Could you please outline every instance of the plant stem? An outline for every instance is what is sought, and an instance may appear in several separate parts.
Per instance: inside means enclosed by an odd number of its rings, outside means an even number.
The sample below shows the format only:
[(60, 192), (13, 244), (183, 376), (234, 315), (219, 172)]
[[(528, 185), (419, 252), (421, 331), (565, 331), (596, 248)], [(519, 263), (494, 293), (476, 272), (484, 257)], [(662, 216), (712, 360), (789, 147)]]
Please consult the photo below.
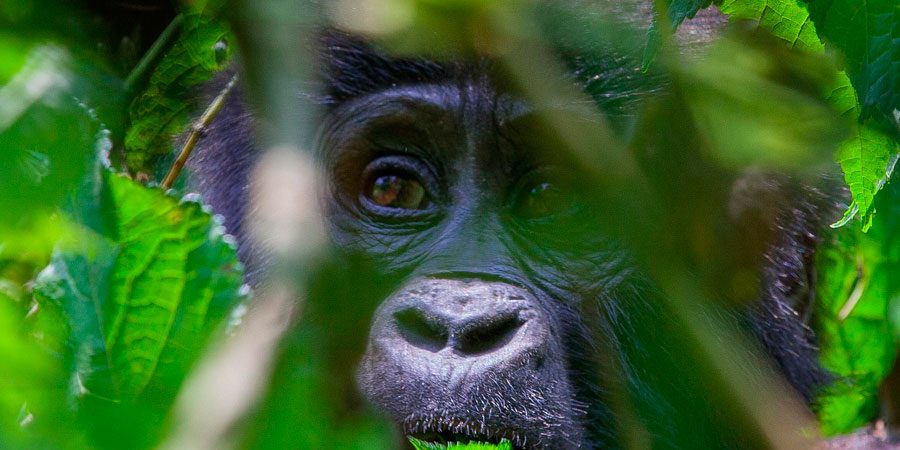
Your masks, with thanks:
[(181, 150), (176, 160), (161, 184), (164, 189), (170, 189), (175, 180), (180, 173), (192, 151), (201, 137), (223, 107), (227, 98), (237, 81), (239, 75), (235, 74), (229, 81), (203, 113), (199, 120), (192, 125), (190, 133)]
[(137, 83), (144, 79), (150, 69), (179, 32), (184, 19), (184, 14), (178, 14), (168, 25), (154, 42), (125, 80), (125, 87), (128, 92), (134, 92)]

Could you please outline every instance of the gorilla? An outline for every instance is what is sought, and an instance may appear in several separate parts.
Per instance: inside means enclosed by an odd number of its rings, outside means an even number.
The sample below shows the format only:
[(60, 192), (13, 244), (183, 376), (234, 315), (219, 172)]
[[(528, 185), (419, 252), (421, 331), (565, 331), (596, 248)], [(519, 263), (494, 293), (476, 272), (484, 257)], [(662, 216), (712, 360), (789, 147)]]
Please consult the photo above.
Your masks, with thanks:
[[(668, 322), (653, 285), (637, 267), (620, 241), (598, 232), (605, 208), (569, 157), (548, 148), (533, 118), (535, 111), (489, 58), (474, 56), (456, 60), (392, 55), (351, 33), (326, 28), (317, 38), (321, 86), (313, 95), (324, 111), (316, 144), (318, 158), (327, 180), (322, 201), (331, 242), (341, 255), (363, 255), (392, 286), (373, 313), (366, 347), (355, 378), (363, 397), (394, 422), (402, 434), (434, 442), (510, 440), (518, 449), (625, 447), (630, 420), (645, 424), (653, 448), (757, 448), (750, 438), (720, 422), (726, 414), (701, 394), (703, 382), (692, 379), (689, 360), (668, 346), (678, 333)], [(815, 338), (803, 316), (814, 292), (813, 261), (822, 226), (832, 220), (837, 208), (832, 195), (778, 176), (752, 171), (734, 181), (726, 209), (741, 238), (756, 242), (759, 290), (754, 304), (729, 310), (751, 333), (797, 393), (808, 402), (830, 377), (817, 363)], [(193, 184), (240, 242), (239, 253), (253, 283), (266, 268), (266, 256), (249, 244), (244, 218), (252, 206), (248, 199), (249, 174), (258, 157), (253, 141), (254, 116), (239, 87), (204, 137), (190, 162)], [(627, 116), (629, 106), (654, 90), (640, 87), (635, 59), (615, 58), (599, 62), (572, 56), (570, 82), (586, 90), (611, 117)], [(687, 49), (710, 38), (725, 20), (713, 10), (685, 23), (680, 32)], [(630, 397), (629, 415), (620, 407), (626, 394)], [(209, 89), (214, 93), (229, 76), (224, 76)], [(646, 24), (646, 11), (631, 14)]]

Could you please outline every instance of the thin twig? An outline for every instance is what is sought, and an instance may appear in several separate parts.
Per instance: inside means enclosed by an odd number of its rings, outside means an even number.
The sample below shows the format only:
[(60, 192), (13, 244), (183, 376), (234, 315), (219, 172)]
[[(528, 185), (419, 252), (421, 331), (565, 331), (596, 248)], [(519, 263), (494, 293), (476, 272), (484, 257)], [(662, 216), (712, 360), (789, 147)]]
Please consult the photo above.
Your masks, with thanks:
[(161, 184), (164, 189), (169, 189), (177, 178), (194, 148), (209, 126), (223, 107), (227, 98), (237, 81), (238, 75), (235, 74), (203, 113), (199, 120), (192, 125), (190, 133), (173, 165)]

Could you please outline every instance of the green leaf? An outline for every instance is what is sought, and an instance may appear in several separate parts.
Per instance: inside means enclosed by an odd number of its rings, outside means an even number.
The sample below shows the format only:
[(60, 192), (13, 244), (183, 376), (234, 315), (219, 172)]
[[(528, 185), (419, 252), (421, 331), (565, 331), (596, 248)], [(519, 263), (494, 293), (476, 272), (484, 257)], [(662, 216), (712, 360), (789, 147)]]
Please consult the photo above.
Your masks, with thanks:
[(104, 189), (108, 190), (107, 203), (101, 208), (112, 228), (100, 234), (85, 227), (77, 242), (62, 246), (54, 255), (51, 264), (39, 277), (37, 290), (62, 310), (72, 330), (70, 344), (76, 355), (76, 374), (80, 382), (75, 397), (91, 395), (127, 402), (138, 400), (142, 395), (158, 405), (170, 402), (207, 339), (226, 319), (241, 299), (241, 270), (232, 245), (223, 230), (197, 202), (189, 200), (179, 202), (157, 189), (143, 187), (125, 178), (106, 172)]
[(900, 307), (900, 280), (896, 275), (900, 270), (900, 183), (896, 181), (887, 185), (874, 204), (884, 212), (874, 217), (870, 231), (866, 233), (858, 228), (840, 228), (829, 241), (824, 244), (817, 256), (817, 321), (822, 350), (821, 359), (823, 365), (838, 377), (837, 381), (825, 391), (818, 401), (818, 410), (824, 432), (828, 435), (851, 431), (875, 417), (877, 410), (878, 387), (893, 365), (898, 350), (896, 330), (893, 334), (890, 321), (891, 311)]
[[(845, 52), (848, 59), (847, 72), (839, 72), (830, 91), (829, 100), (842, 116), (854, 122), (867, 116), (872, 97), (885, 98), (900, 95), (900, 77), (897, 70), (888, 70), (891, 64), (900, 65), (900, 38), (891, 39), (891, 26), (885, 26), (885, 21), (893, 20), (889, 15), (891, 8), (884, 5), (892, 0), (835, 0), (831, 2), (811, 2), (812, 16), (805, 3), (795, 0), (723, 0), (719, 8), (733, 18), (759, 21), (759, 26), (769, 31), (795, 48), (817, 53), (824, 52), (824, 46), (818, 37), (813, 17), (821, 29), (822, 35)], [(872, 216), (871, 203), (889, 173), (891, 157), (897, 153), (897, 146), (890, 136), (875, 127), (875, 123), (868, 122), (858, 125), (837, 152), (836, 160), (841, 166), (847, 183), (853, 196), (853, 201), (842, 219), (832, 226), (843, 226), (856, 216), (861, 217), (864, 229), (868, 229)], [(885, 93), (868, 94), (866, 83), (859, 80), (863, 72), (879, 80), (879, 87)], [(897, 97), (892, 97), (886, 111), (892, 111), (898, 104)], [(876, 8), (880, 14), (872, 13)]]
[(845, 180), (853, 196), (853, 203), (840, 221), (832, 226), (836, 227), (844, 225), (857, 214), (862, 218), (864, 231), (868, 229), (875, 211), (871, 207), (876, 194), (882, 187), (897, 161), (896, 157), (898, 146), (889, 136), (868, 125), (859, 125), (852, 133), (851, 137), (842, 143), (836, 155), (837, 162), (841, 165)]
[(827, 42), (841, 51), (844, 57), (846, 69), (856, 88), (862, 108), (860, 119), (864, 121), (871, 118), (885, 131), (893, 134), (895, 138), (900, 136), (900, 123), (893, 113), (900, 107), (900, 27), (900, 5), (894, 0), (833, 0), (828, 2), (811, 2), (810, 7), (813, 11), (820, 33)]
[(153, 173), (153, 164), (157, 158), (172, 151), (171, 139), (183, 130), (189, 119), (191, 91), (225, 67), (230, 57), (230, 36), (222, 21), (204, 15), (190, 14), (185, 17), (181, 35), (156, 66), (149, 79), (147, 87), (133, 101), (130, 107), (130, 126), (125, 137), (126, 162), (130, 171)]
[(445, 444), (440, 444), (423, 441), (412, 437), (408, 437), (410, 442), (416, 450), (512, 450), (512, 444), (507, 440), (502, 440), (499, 444), (483, 443), (478, 442), (462, 443), (452, 442)]
[(23, 67), (27, 59), (28, 52), (34, 44), (13, 33), (4, 32), (0, 32), (0, 84), (5, 84)]
[(832, 225), (833, 228), (844, 226), (856, 217), (860, 217), (864, 231), (869, 228), (874, 212), (870, 207), (875, 196), (890, 176), (897, 159), (897, 145), (890, 137), (874, 127), (871, 123), (858, 123), (861, 108), (856, 93), (846, 72), (841, 71), (838, 75), (828, 97), (830, 102), (842, 116), (855, 125), (849, 138), (843, 142), (836, 155), (836, 160), (841, 166), (846, 182), (850, 188), (853, 199), (847, 210), (839, 221)]
[(854, 121), (858, 119), (860, 111), (860, 107), (856, 93), (848, 76), (844, 70), (837, 73), (827, 97), (829, 101), (840, 114), (843, 117)]
[(719, 6), (720, 10), (734, 19), (751, 20), (758, 21), (760, 27), (767, 30), (777, 37), (783, 40), (795, 49), (813, 52), (820, 52), (824, 51), (824, 46), (817, 36), (816, 27), (811, 19), (805, 3), (798, 0), (722, 0)]

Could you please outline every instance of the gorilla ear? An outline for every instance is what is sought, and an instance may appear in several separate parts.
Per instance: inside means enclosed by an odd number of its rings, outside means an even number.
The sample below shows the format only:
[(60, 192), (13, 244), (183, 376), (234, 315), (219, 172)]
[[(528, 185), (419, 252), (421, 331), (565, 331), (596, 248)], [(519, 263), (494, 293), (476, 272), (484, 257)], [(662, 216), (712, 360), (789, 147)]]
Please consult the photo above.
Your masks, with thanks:
[(824, 230), (838, 217), (840, 205), (832, 199), (841, 197), (839, 189), (824, 189), (837, 195), (825, 195), (822, 189), (798, 182), (788, 177), (757, 169), (750, 169), (741, 174), (732, 185), (728, 207), (729, 219), (735, 224), (737, 242), (759, 270), (759, 298), (750, 311), (751, 327), (790, 382), (807, 401), (812, 401), (816, 389), (829, 381), (830, 376), (818, 363), (817, 348), (813, 333), (808, 324), (814, 308), (816, 270), (814, 265), (815, 253)]
[(732, 183), (727, 211), (730, 220), (736, 227), (735, 233), (744, 257), (753, 259), (748, 262), (761, 269), (761, 296), (766, 297), (776, 297), (786, 302), (794, 310), (806, 317), (811, 306), (814, 275), (814, 255), (820, 240), (821, 233), (831, 215), (825, 204), (825, 195), (817, 188), (800, 183), (784, 175), (757, 169), (747, 169)]

